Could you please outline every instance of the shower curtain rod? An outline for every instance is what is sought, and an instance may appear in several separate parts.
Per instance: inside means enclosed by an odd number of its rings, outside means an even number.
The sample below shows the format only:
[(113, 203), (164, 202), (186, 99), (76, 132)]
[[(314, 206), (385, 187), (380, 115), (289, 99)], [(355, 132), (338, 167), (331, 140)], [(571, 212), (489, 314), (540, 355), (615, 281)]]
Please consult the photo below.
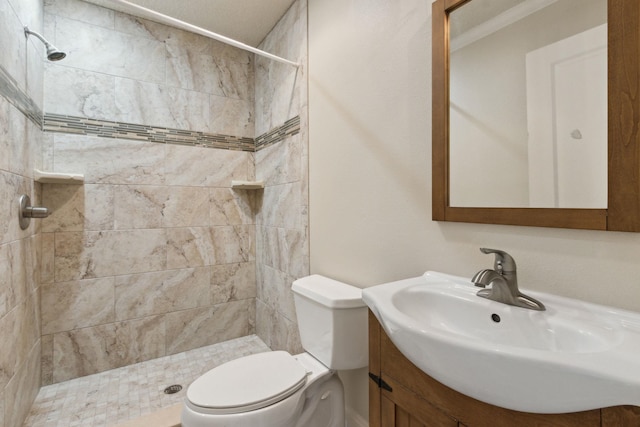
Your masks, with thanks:
[(264, 51), (227, 37), (202, 28), (171, 17), (147, 8), (137, 5), (125, 0), (109, 0), (109, 2), (118, 4), (141, 13), (142, 17), (148, 18), (155, 21), (190, 31), (222, 42), (233, 46), (256, 54), (276, 61), (297, 67), (299, 67), (298, 63), (288, 60)]

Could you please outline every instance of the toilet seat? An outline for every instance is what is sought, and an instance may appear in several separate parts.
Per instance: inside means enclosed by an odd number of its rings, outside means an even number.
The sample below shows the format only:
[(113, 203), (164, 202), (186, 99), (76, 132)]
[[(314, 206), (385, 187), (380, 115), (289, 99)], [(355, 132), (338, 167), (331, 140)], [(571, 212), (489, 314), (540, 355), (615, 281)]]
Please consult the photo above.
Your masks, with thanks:
[(251, 355), (228, 362), (213, 369), (194, 381), (187, 390), (187, 400), (191, 405), (205, 409), (205, 413), (229, 414), (247, 412), (265, 407), (284, 399), (303, 387), (306, 381), (307, 371), (295, 358), (285, 351), (274, 351)]

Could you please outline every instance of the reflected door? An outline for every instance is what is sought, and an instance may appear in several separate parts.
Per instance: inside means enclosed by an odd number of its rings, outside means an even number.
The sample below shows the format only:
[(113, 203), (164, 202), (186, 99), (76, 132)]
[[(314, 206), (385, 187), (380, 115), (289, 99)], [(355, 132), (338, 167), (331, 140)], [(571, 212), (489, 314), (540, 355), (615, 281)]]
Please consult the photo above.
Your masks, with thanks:
[(528, 153), (529, 165), (529, 193), (531, 206), (570, 208), (607, 208), (607, 202), (607, 37), (607, 29), (605, 24), (534, 51), (527, 54), (527, 118), (529, 129)]

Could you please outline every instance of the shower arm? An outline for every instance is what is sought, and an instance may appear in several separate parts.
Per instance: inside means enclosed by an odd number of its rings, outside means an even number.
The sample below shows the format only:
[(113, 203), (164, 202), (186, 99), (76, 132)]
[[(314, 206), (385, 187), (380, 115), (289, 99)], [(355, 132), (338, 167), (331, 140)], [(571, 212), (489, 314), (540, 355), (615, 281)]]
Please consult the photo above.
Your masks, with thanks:
[(280, 57), (227, 37), (163, 14), (147, 8), (137, 5), (125, 0), (107, 0), (111, 3), (114, 3), (123, 6), (124, 9), (134, 10), (142, 14), (141, 15), (157, 22), (163, 23), (214, 39), (233, 46), (253, 53), (279, 62), (294, 66), (298, 68), (300, 64)]
[(36, 32), (29, 29), (26, 25), (24, 28), (25, 35), (29, 36), (30, 35), (34, 36), (40, 40), (45, 46), (45, 48), (49, 48), (51, 45), (43, 36)]

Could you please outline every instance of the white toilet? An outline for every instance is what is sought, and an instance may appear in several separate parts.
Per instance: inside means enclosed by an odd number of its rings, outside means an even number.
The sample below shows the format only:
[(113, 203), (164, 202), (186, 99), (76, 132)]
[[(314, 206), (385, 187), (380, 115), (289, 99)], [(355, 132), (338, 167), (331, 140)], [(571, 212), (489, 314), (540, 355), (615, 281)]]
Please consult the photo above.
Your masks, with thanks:
[(345, 427), (344, 391), (336, 370), (359, 369), (368, 365), (367, 320), (367, 309), (361, 298), (361, 289), (317, 275), (312, 275), (295, 281), (292, 287), (301, 339), (304, 353), (293, 356), (286, 352), (278, 351), (256, 354), (240, 358), (216, 367), (195, 380), (188, 388), (181, 420), (183, 427)]

